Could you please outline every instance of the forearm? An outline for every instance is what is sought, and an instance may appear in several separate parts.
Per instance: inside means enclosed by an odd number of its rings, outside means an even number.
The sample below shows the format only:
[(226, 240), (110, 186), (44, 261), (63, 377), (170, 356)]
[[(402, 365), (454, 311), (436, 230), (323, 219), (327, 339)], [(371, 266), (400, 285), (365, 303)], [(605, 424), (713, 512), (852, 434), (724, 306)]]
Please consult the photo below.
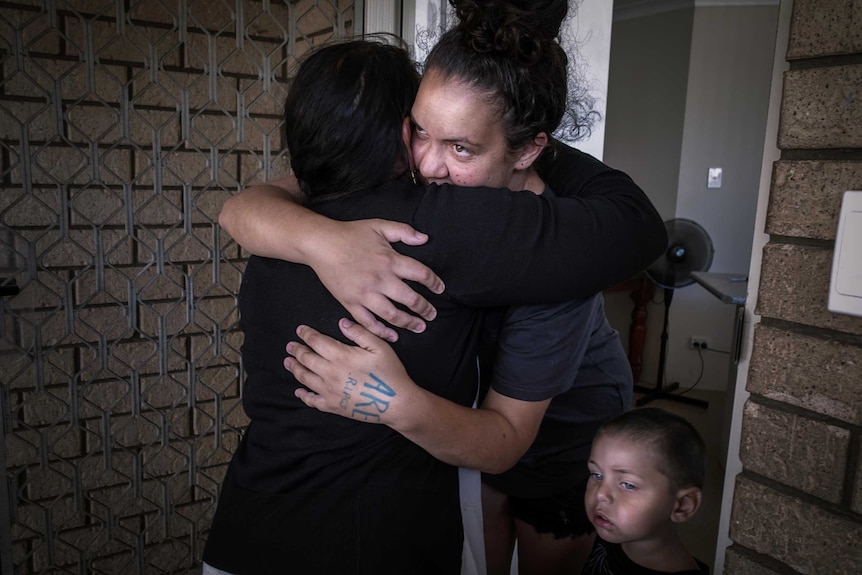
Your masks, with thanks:
[(293, 179), (284, 179), (270, 183), (251, 186), (233, 196), (225, 202), (219, 215), (219, 224), (245, 249), (255, 255), (306, 264), (310, 264), (315, 253), (316, 242), (312, 239), (318, 238), (336, 223), (300, 205), (302, 197)]
[(473, 409), (456, 404), (417, 387), (414, 397), (389, 426), (423, 448), (436, 458), (451, 465), (474, 468), (487, 473), (501, 473), (512, 467), (526, 451), (535, 436), (536, 429), (523, 429), (500, 412), (487, 409)]

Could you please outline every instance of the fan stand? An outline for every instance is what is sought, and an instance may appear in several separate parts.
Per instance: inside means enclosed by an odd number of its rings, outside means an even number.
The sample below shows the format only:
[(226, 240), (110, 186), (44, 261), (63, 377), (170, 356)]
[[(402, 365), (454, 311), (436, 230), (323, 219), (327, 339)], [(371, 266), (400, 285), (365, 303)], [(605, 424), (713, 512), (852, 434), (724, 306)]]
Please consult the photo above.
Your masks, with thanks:
[(709, 405), (707, 401), (672, 393), (671, 392), (679, 387), (679, 382), (670, 383), (666, 388), (663, 384), (665, 367), (668, 334), (669, 312), (674, 290), (665, 286), (664, 301), (664, 319), (661, 337), (659, 365), (656, 384), (654, 388), (645, 388), (641, 386), (634, 385), (635, 391), (647, 393), (636, 401), (636, 405), (640, 407), (658, 399), (666, 399), (685, 403), (705, 408)]

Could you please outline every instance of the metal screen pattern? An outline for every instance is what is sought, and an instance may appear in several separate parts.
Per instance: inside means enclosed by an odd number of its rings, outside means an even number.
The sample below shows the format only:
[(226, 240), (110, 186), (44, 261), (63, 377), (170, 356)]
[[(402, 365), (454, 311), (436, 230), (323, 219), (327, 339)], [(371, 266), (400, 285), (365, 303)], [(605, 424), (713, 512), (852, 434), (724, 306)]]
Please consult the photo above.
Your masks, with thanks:
[(241, 361), (236, 297), (245, 256), (216, 224), (221, 203), (243, 185), (284, 175), (287, 165), (280, 144), (281, 109), (287, 80), (298, 59), (310, 46), (353, 34), (353, 0), (126, 0), (30, 1), (0, 2), (0, 287), (11, 293), (0, 302), (0, 417), (2, 421), (0, 522), (2, 573), (147, 574), (199, 572), (202, 549), (225, 467), (247, 421), (240, 405)]

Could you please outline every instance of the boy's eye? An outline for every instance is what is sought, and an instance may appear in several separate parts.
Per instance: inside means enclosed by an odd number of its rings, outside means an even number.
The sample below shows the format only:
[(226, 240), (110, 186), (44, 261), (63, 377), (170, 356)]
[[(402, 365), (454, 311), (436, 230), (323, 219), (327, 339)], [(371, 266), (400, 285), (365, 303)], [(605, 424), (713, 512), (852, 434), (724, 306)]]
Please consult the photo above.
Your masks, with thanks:
[(633, 484), (629, 482), (622, 482), (620, 485), (626, 490), (634, 490), (638, 488)]
[(590, 478), (598, 481), (602, 480), (602, 474), (597, 472), (591, 472), (590, 474)]

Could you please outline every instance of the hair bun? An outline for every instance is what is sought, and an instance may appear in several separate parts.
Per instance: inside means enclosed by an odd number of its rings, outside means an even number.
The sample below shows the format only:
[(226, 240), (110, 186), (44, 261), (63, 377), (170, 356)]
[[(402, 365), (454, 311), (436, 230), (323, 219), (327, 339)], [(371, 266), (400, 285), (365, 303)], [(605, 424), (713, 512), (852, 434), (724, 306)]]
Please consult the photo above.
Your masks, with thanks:
[(558, 38), (561, 26), (568, 10), (568, 0), (450, 0), (459, 21), (458, 26), (463, 32), (472, 49), (480, 53), (497, 52), (516, 59), (523, 65), (530, 65), (543, 55), (545, 43), (554, 41)]

